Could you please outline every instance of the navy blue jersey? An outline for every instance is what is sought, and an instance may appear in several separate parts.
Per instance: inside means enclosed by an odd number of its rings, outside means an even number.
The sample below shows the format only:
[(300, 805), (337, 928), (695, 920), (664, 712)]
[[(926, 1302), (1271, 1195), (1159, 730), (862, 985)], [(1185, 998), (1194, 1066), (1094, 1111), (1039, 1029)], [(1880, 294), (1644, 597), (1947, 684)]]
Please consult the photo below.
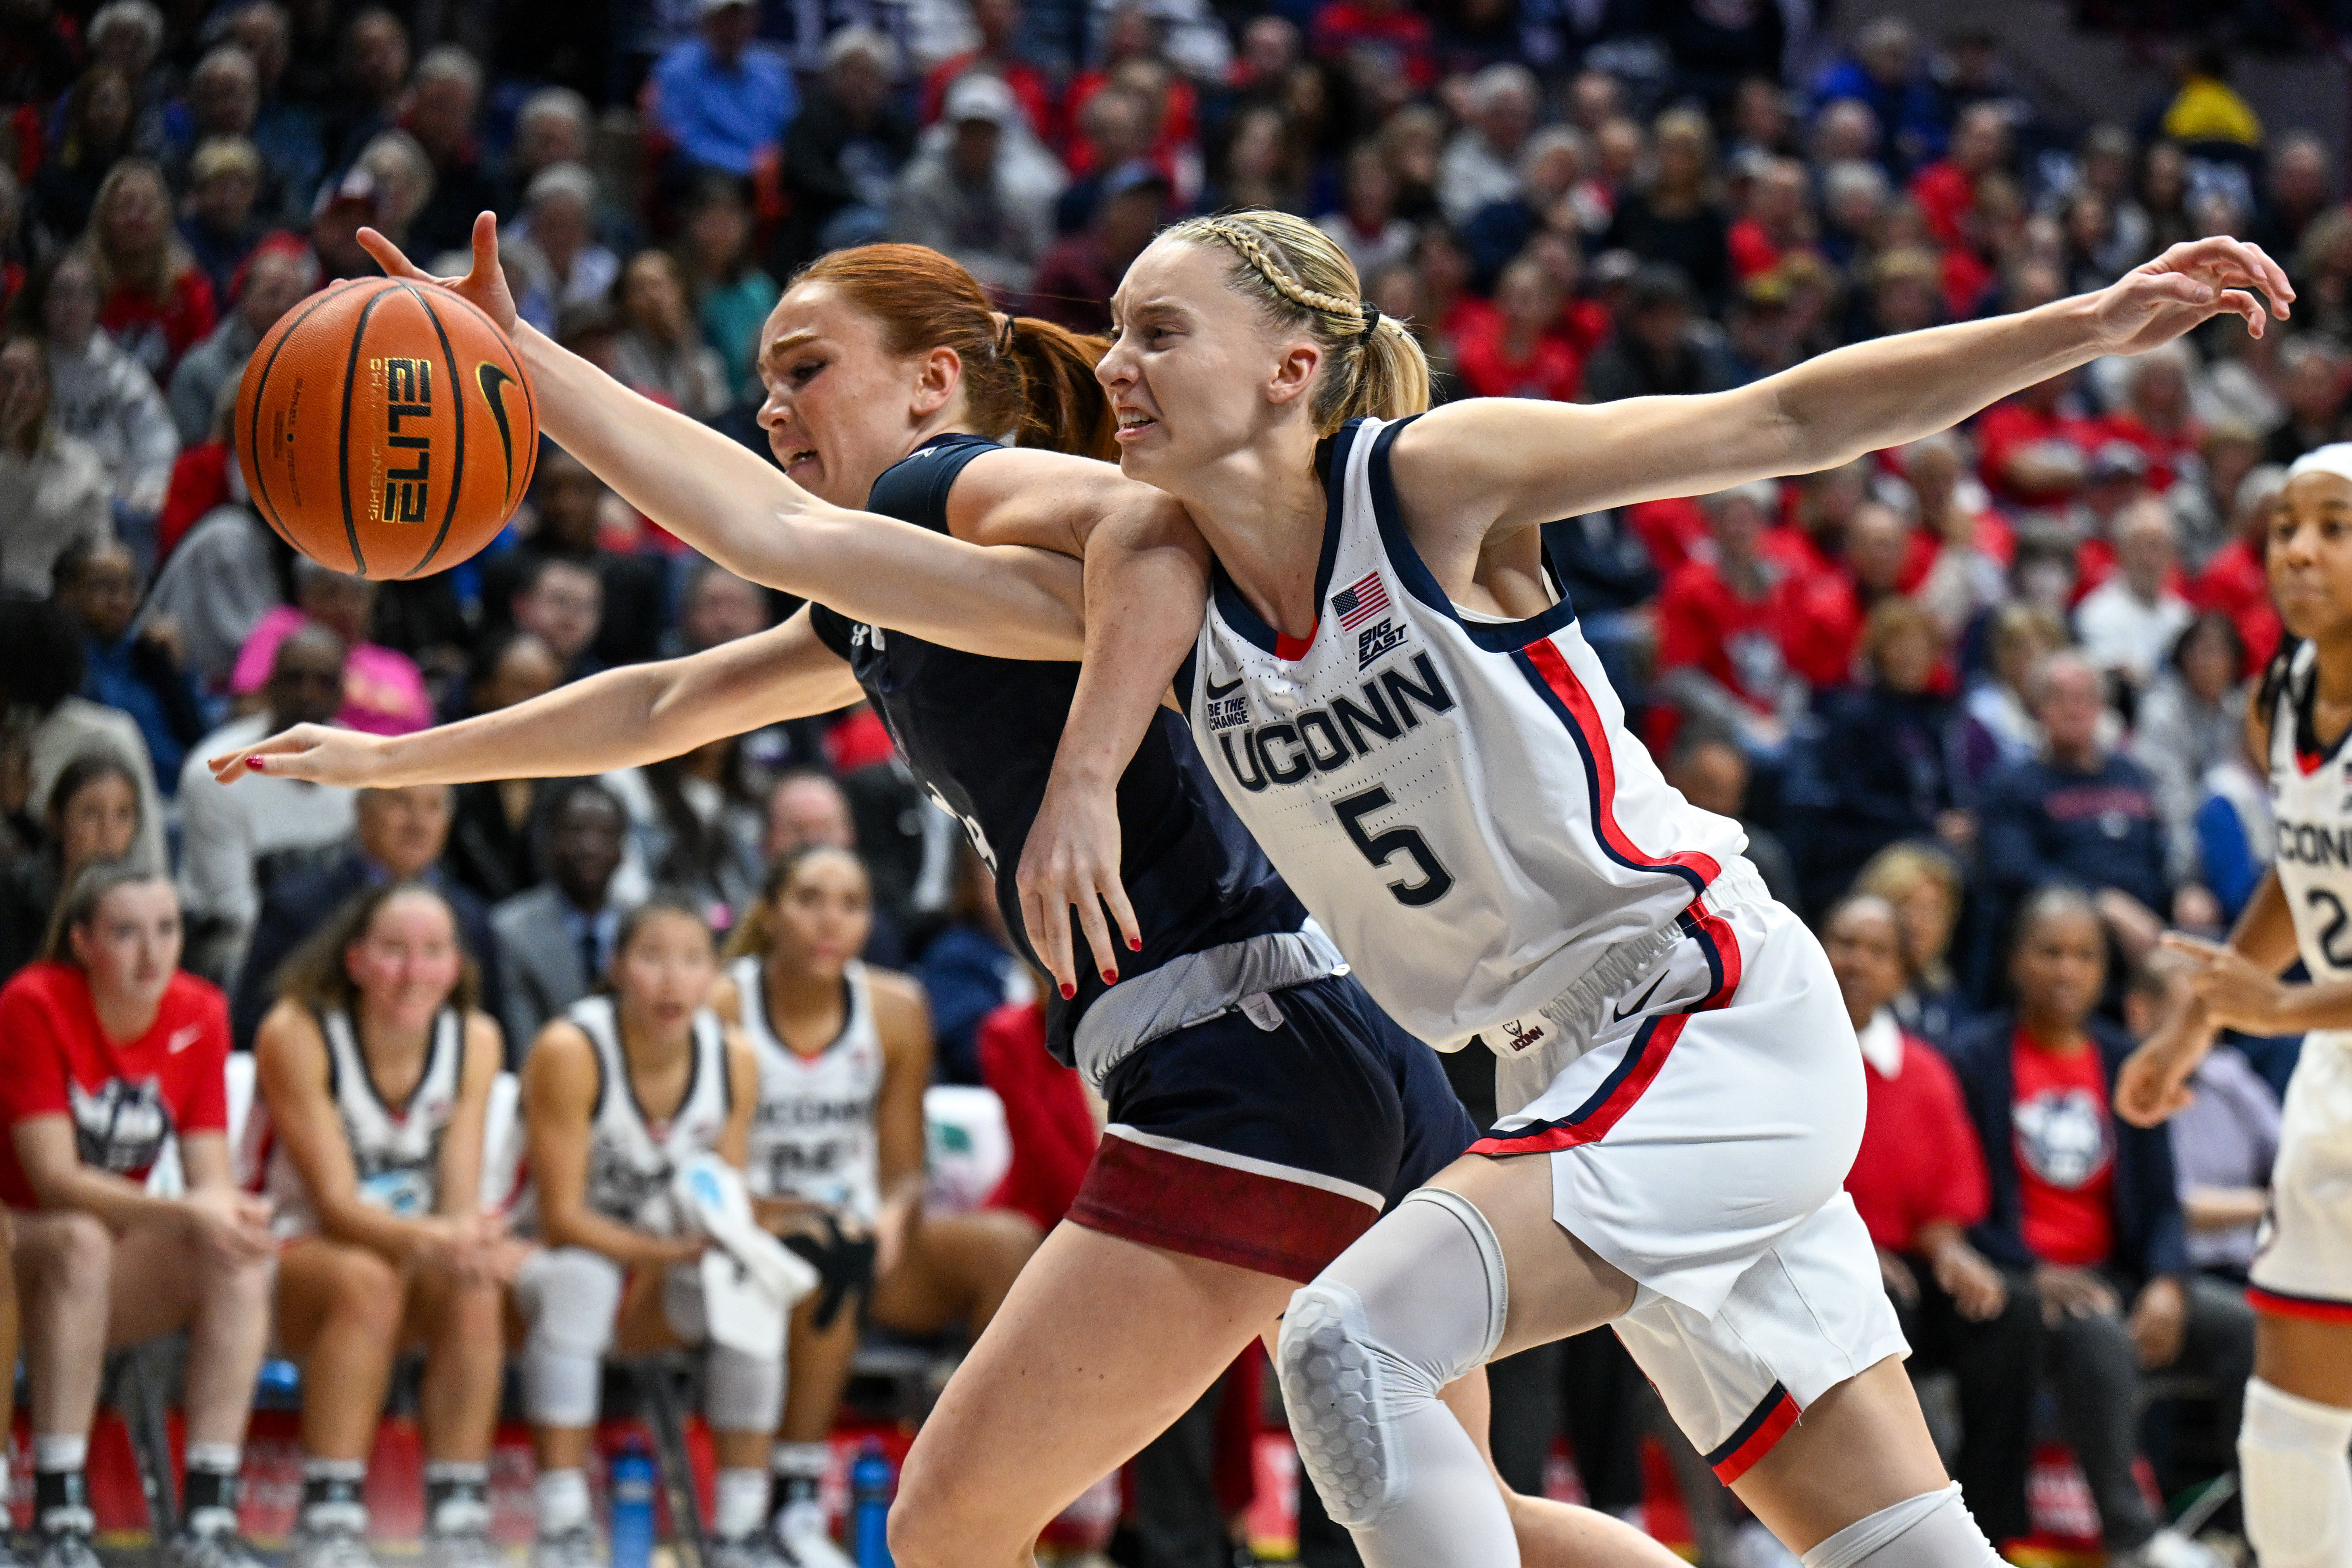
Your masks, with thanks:
[[(1013, 660), (972, 655), (855, 622), (820, 605), (812, 606), (813, 626), (822, 642), (844, 657), (913, 772), (935, 799), (958, 818), (993, 874), (999, 908), (1013, 939), (1029, 953), (1015, 878), (1025, 839), (1046, 786), (1080, 670), (1076, 662)], [(1182, 719), (1162, 707), (1119, 783), (1117, 795), (1123, 845), (1122, 877), (1145, 942), (1140, 953), (1122, 953), (1121, 976), (1139, 975), (1178, 956), (1257, 935), (1300, 929), (1306, 912), (1225, 805), (1202, 764)], [(868, 496), (868, 510), (946, 533), (947, 497), (965, 465), (997, 446), (975, 436), (953, 435), (939, 438), (887, 470)], [(1085, 1008), (1105, 990), (1072, 920), (1080, 984), (1074, 1002), (1049, 999), (1047, 1046), (1066, 1064), (1072, 1059), (1071, 1034)]]

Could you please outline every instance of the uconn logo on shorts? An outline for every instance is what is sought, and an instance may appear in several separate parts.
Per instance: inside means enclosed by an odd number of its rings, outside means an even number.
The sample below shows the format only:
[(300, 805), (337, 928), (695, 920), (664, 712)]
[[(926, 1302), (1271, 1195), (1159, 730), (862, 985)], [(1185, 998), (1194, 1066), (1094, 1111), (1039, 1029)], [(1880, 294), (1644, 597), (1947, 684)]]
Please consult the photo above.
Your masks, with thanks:
[(158, 1081), (152, 1077), (132, 1083), (114, 1078), (94, 1092), (69, 1084), (70, 1110), (76, 1126), (79, 1157), (84, 1165), (125, 1175), (147, 1170), (155, 1163), (173, 1129), (170, 1110), (162, 1100)]

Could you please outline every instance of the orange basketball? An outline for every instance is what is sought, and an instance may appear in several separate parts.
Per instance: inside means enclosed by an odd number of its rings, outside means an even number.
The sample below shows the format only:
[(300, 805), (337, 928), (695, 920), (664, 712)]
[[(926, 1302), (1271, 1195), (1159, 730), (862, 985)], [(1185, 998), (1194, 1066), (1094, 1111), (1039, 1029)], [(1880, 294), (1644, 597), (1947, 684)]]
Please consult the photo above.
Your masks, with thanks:
[(448, 290), (394, 279), (341, 281), (301, 301), (260, 339), (243, 373), (233, 437), (247, 488), (259, 515), (292, 547), (329, 568), (380, 580), (417, 576), (456, 565), (476, 553), (498, 533), (527, 491), (535, 462), (539, 432), (530, 381), (508, 337), (484, 312)]

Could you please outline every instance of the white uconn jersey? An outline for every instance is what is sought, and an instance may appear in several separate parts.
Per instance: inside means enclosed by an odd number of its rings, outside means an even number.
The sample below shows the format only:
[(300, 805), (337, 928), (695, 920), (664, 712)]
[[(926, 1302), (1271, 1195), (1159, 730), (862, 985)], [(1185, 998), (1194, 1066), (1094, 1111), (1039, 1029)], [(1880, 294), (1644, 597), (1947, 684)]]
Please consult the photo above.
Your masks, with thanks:
[[(420, 1078), (401, 1104), (394, 1106), (379, 1089), (348, 1012), (332, 1009), (319, 1019), (327, 1051), (330, 1095), (337, 1110), (356, 1173), (358, 1196), (363, 1202), (403, 1217), (425, 1216), (437, 1209), (440, 1144), (458, 1099), (463, 1079), (464, 1026), (457, 1010), (447, 1008), (435, 1018)], [(265, 1188), (275, 1208), (275, 1228), (282, 1235), (308, 1235), (319, 1229), (315, 1208), (304, 1183), (282, 1144), (273, 1140)]]
[(777, 1037), (771, 1026), (761, 957), (750, 953), (736, 960), (730, 969), (740, 1002), (741, 1026), (760, 1062), (760, 1091), (750, 1140), (749, 1188), (757, 1196), (798, 1198), (832, 1206), (870, 1222), (878, 1208), (878, 1154), (875, 1124), (876, 1104), (883, 1079), (884, 1056), (871, 1005), (870, 981), (864, 965), (853, 959), (844, 972), (845, 1019), (839, 1034), (820, 1054), (803, 1057)]
[(2323, 752), (2312, 732), (2315, 649), (2306, 643), (2294, 650), (2271, 713), (2269, 773), (2278, 836), (2275, 868), (2291, 910), (2301, 958), (2315, 981), (2352, 978), (2352, 746), (2341, 742)]
[(723, 1030), (716, 1014), (698, 1008), (691, 1022), (692, 1058), (687, 1089), (675, 1112), (664, 1121), (650, 1117), (639, 1103), (619, 1038), (614, 1004), (611, 996), (596, 994), (573, 1004), (562, 1016), (582, 1029), (594, 1047), (599, 1071), (599, 1089), (593, 1118), (585, 1198), (588, 1208), (620, 1224), (663, 1236), (678, 1233), (681, 1222), (670, 1189), (676, 1168), (692, 1156), (716, 1149), (725, 1129), (732, 1099)]
[(1622, 963), (1598, 962), (1630, 939), (1654, 938), (1722, 874), (1749, 879), (1739, 826), (1685, 803), (1622, 723), (1622, 711), (1566, 604), (1517, 624), (1466, 620), (1449, 604), (1405, 534), (1388, 470), (1388, 450), (1405, 422), (1353, 421), (1327, 445), (1328, 511), (1318, 578), (1318, 626), (1304, 646), (1274, 634), (1218, 569), (1203, 630), (1179, 682), (1199, 745), (1234, 809), (1376, 1000), (1407, 1030), (1446, 1050), (1479, 1034), (1502, 1056), (1580, 1032)]

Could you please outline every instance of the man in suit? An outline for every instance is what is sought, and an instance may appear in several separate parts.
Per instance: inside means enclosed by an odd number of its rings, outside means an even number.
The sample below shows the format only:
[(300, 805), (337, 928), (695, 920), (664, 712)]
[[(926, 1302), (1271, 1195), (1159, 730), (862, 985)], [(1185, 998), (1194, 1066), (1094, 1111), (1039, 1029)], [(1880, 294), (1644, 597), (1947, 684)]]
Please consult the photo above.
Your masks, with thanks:
[(450, 834), (452, 795), (445, 784), (360, 790), (354, 803), (355, 828), (352, 847), (343, 858), (320, 870), (287, 879), (273, 888), (265, 899), (238, 975), (230, 1018), (237, 1049), (249, 1049), (260, 1021), (275, 999), (277, 974), (290, 954), (328, 922), (335, 910), (361, 889), (388, 879), (422, 881), (450, 901), (466, 952), (480, 968), (484, 1010), (502, 1016), (497, 956), (486, 910), (478, 897), (441, 873), (438, 863)]
[(622, 912), (609, 898), (622, 856), (628, 818), (619, 798), (603, 784), (589, 780), (559, 784), (543, 819), (541, 857), (550, 880), (498, 903), (489, 914), (505, 994), (501, 1018), (509, 1066), (518, 1068), (541, 1026), (590, 990), (613, 955)]

